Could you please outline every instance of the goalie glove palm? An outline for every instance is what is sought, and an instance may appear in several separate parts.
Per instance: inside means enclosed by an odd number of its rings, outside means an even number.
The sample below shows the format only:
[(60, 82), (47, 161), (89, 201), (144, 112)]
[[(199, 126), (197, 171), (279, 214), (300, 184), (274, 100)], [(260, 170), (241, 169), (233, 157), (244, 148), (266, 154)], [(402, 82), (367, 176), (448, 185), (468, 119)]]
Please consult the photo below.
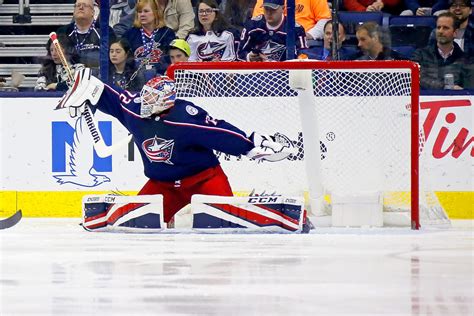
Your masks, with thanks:
[(84, 68), (76, 73), (74, 81), (69, 89), (59, 102), (57, 109), (64, 108), (69, 108), (71, 118), (80, 115), (85, 111), (85, 107), (88, 102), (93, 105), (97, 105), (104, 88), (104, 84), (97, 78), (91, 74), (90, 68)]
[[(291, 149), (293, 145), (289, 139), (285, 136), (280, 134), (275, 134), (275, 136), (269, 135), (261, 135), (253, 132), (250, 138), (256, 146), (245, 155), (251, 159), (260, 160), (264, 160), (273, 162), (282, 160), (286, 158), (293, 153)], [(281, 140), (282, 136), (284, 136), (285, 140), (283, 143)]]

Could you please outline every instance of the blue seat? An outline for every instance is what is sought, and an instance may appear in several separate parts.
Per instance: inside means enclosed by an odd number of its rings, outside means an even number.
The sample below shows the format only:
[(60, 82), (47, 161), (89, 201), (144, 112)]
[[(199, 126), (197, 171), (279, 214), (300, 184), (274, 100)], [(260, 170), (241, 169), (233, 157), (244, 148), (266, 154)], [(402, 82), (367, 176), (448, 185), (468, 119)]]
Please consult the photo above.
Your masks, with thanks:
[(436, 26), (436, 17), (432, 16), (394, 16), (389, 18), (389, 29), (392, 41), (392, 46), (414, 46), (417, 48), (425, 47), (428, 43), (429, 38), (432, 31)]
[(414, 46), (392, 46), (392, 49), (407, 59), (411, 59), (411, 56), (416, 49), (416, 47)]
[(355, 29), (357, 26), (366, 22), (374, 22), (382, 26), (384, 16), (382, 12), (366, 12), (344, 11), (339, 11), (338, 14), (339, 22), (344, 24), (346, 32), (350, 34), (355, 34)]
[(406, 27), (415, 26), (427, 26), (432, 28), (432, 29), (436, 27), (436, 17), (434, 16), (390, 16), (389, 19), (388, 25), (391, 26), (408, 26)]

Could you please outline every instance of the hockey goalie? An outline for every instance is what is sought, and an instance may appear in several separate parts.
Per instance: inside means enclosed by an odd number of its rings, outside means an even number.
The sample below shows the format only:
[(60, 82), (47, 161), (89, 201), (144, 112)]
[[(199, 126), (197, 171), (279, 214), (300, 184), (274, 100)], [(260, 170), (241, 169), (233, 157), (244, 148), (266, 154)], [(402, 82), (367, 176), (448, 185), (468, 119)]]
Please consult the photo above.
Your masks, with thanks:
[[(271, 196), (240, 198), (234, 197), (230, 184), (213, 150), (236, 156), (243, 155), (258, 161), (276, 162), (287, 158), (293, 151), (291, 142), (282, 141), (281, 137), (253, 133), (249, 135), (226, 121), (214, 118), (202, 108), (188, 101), (176, 98), (175, 82), (166, 76), (153, 78), (143, 87), (139, 95), (103, 83), (91, 74), (90, 68), (77, 72), (72, 86), (60, 101), (59, 108), (67, 108), (75, 115), (98, 110), (117, 118), (132, 135), (143, 161), (145, 176), (149, 179), (138, 193), (139, 197), (120, 197), (119, 201), (110, 197), (85, 197), (83, 209), (83, 226), (88, 230), (139, 229), (163, 229), (166, 225), (172, 228), (175, 214), (193, 201), (193, 207), (198, 208), (191, 211), (191, 227), (198, 229), (248, 229), (259, 232), (271, 230), (281, 232), (302, 232), (305, 219), (303, 199)], [(161, 195), (163, 200), (153, 198)], [(156, 205), (154, 209), (148, 205)]]

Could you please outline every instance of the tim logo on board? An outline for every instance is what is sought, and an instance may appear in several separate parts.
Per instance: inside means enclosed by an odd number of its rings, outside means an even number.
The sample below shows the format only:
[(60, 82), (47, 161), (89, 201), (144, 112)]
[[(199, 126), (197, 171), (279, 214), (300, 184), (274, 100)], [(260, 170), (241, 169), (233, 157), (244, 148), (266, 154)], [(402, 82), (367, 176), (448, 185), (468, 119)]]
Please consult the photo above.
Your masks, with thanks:
[[(93, 148), (93, 141), (83, 117), (79, 117), (75, 123), (75, 127), (64, 121), (58, 121), (52, 122), (52, 168), (53, 176), (60, 185), (72, 185), (84, 187), (97, 187), (106, 182), (110, 182), (110, 178), (103, 173), (112, 172), (112, 157), (101, 158), (97, 156)], [(110, 145), (112, 137), (112, 124), (109, 120), (104, 122), (100, 121), (98, 127), (107, 145)]]

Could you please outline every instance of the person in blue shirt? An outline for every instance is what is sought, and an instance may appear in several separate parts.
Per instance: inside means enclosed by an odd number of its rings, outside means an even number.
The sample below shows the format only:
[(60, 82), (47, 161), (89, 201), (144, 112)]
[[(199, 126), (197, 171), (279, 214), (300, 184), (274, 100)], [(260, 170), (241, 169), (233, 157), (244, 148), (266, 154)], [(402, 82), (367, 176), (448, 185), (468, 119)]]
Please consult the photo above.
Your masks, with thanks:
[(248, 137), (245, 132), (225, 121), (214, 118), (204, 109), (188, 101), (176, 98), (175, 82), (168, 77), (160, 76), (149, 80), (138, 95), (117, 87), (109, 86), (90, 74), (90, 70), (86, 68), (77, 73), (74, 86), (68, 91), (61, 101), (65, 107), (75, 108), (77, 113), (83, 113), (88, 102), (94, 112), (97, 109), (118, 119), (133, 136), (136, 145), (140, 152), (144, 166), (144, 174), (150, 179), (137, 194), (162, 194), (164, 203), (164, 222), (170, 222), (177, 211), (190, 203), (193, 194), (232, 196), (232, 189), (213, 150), (236, 156), (245, 155), (251, 159), (273, 161), (283, 160), (291, 154), (290, 148), (277, 142), (273, 136), (251, 133)]
[[(239, 56), (240, 60), (253, 61), (282, 61), (286, 60), (286, 50), (287, 27), (286, 18), (283, 12), (284, 4), (284, 0), (263, 0), (264, 14), (256, 17), (247, 22), (241, 33), (241, 40)], [(306, 40), (306, 34), (304, 28), (296, 23), (294, 27), (296, 50), (296, 56), (300, 55), (300, 50), (308, 48)]]
[(123, 36), (130, 44), (136, 63), (148, 70), (146, 77), (153, 77), (157, 74), (164, 74), (170, 63), (169, 57), (164, 54), (171, 41), (176, 38), (175, 32), (166, 25), (162, 14), (158, 9), (157, 4), (152, 0), (141, 0), (137, 3), (133, 27), (126, 32)]

